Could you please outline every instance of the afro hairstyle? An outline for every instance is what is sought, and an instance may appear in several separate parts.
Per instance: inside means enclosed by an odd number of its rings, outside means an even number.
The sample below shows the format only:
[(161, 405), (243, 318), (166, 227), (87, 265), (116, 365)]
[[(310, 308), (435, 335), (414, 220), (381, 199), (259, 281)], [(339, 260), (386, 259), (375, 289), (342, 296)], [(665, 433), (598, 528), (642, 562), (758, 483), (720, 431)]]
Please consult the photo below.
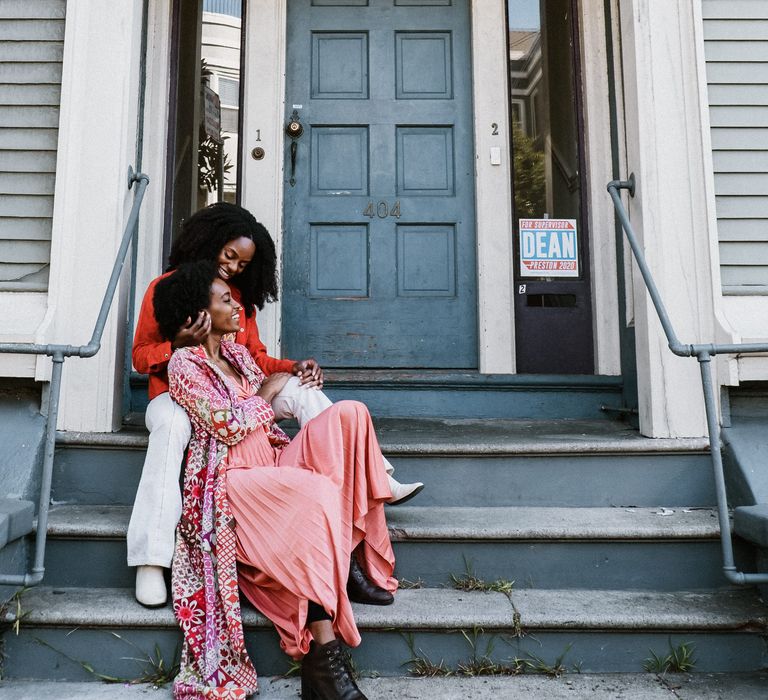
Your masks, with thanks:
[(156, 285), (153, 296), (154, 313), (162, 336), (171, 342), (188, 319), (195, 319), (199, 312), (207, 308), (210, 302), (210, 292), (213, 282), (218, 276), (218, 264), (210, 260), (200, 260), (181, 265), (169, 275), (161, 279)]
[(266, 302), (278, 300), (277, 260), (274, 242), (266, 228), (254, 218), (249, 211), (235, 204), (224, 202), (218, 202), (199, 210), (183, 222), (180, 235), (174, 242), (170, 252), (168, 270), (175, 269), (184, 263), (202, 259), (216, 261), (225, 245), (232, 240), (242, 237), (252, 240), (256, 249), (252, 260), (243, 271), (228, 282), (240, 290), (246, 317), (254, 314), (254, 306), (261, 310)]

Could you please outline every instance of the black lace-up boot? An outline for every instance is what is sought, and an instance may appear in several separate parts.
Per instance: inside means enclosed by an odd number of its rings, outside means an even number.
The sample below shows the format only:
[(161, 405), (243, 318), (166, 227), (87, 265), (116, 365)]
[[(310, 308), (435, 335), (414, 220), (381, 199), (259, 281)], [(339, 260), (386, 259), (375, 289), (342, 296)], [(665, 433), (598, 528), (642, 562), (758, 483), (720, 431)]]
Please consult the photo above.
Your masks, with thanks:
[(362, 570), (354, 554), (351, 558), (350, 569), (347, 585), (347, 593), (350, 601), (363, 604), (374, 605), (391, 605), (394, 601), (394, 596), (389, 592), (384, 589), (377, 586), (370, 581)]
[(309, 652), (302, 661), (301, 678), (301, 700), (367, 700), (366, 696), (360, 691), (353, 678), (339, 640), (334, 640), (321, 646), (312, 640)]

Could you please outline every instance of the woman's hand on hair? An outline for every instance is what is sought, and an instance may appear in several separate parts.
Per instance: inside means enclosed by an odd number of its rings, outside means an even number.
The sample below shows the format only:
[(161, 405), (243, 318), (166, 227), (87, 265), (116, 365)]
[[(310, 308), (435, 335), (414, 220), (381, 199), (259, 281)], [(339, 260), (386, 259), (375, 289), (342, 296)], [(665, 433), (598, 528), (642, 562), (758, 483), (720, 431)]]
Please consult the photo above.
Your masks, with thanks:
[(292, 375), (286, 372), (276, 372), (267, 377), (256, 394), (266, 401), (271, 403), (274, 398), (283, 388)]
[(315, 388), (321, 389), (323, 385), (323, 371), (314, 358), (309, 358), (295, 363), (293, 369), (293, 373), (299, 377), (300, 384), (308, 388)]
[(176, 335), (173, 341), (172, 346), (174, 350), (183, 347), (199, 345), (206, 340), (211, 328), (211, 322), (210, 315), (204, 310), (199, 312), (194, 321), (190, 317)]

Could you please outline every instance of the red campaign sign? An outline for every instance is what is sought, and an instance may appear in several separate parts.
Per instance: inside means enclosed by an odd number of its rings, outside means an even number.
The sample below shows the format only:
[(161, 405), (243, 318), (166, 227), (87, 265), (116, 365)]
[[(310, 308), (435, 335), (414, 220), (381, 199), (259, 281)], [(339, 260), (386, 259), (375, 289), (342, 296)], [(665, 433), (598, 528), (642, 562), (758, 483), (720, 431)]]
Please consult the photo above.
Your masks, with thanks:
[(541, 219), (519, 219), (520, 266), (520, 275), (532, 277), (578, 277), (578, 240), (575, 220)]

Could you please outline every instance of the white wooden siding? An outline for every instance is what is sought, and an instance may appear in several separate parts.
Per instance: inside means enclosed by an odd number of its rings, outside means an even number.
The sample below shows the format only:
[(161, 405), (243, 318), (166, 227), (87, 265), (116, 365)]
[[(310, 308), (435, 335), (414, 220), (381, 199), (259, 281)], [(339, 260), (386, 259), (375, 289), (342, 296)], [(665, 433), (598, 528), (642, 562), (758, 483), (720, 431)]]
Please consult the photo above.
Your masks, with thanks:
[(724, 294), (768, 294), (768, 2), (764, 0), (702, 0), (709, 100), (722, 283)]
[(66, 0), (0, 0), (0, 291), (47, 291), (57, 146)]

